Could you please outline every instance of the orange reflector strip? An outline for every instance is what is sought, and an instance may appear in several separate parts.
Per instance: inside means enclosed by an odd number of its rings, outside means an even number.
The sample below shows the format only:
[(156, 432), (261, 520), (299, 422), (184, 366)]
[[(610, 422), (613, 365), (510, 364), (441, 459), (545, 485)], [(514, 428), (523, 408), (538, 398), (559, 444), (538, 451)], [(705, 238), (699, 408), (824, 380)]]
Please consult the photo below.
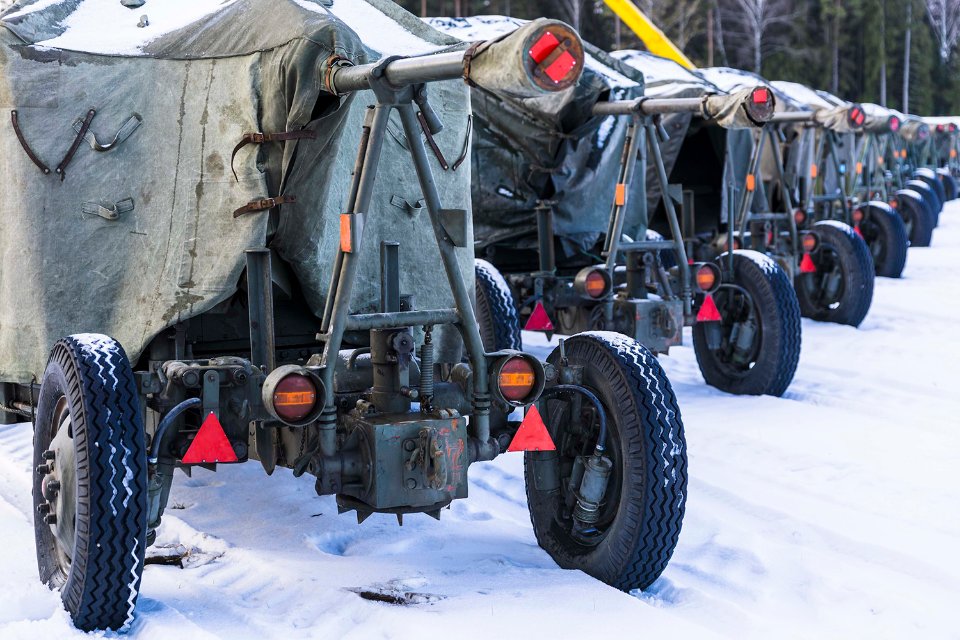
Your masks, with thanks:
[(857, 175), (861, 175), (863, 170), (863, 166), (862, 162), (857, 162), (856, 165), (856, 171)]
[(603, 295), (606, 289), (606, 281), (603, 275), (597, 271), (592, 271), (586, 276), (584, 284), (585, 291), (590, 297), (597, 298)]
[(343, 253), (353, 253), (352, 223), (352, 215), (348, 214), (341, 214), (340, 219), (340, 248)]
[(951, 158), (956, 158), (957, 156), (957, 150), (955, 149), (951, 149), (949, 154)]
[(818, 174), (818, 168), (816, 164), (811, 164), (810, 169), (810, 177), (812, 178), (816, 178)]
[(529, 451), (551, 451), (557, 449), (548, 431), (536, 406), (532, 405), (527, 409), (524, 419), (521, 424), (507, 449), (508, 452)]
[(615, 198), (615, 204), (618, 206), (622, 206), (625, 204), (626, 196), (626, 186), (623, 182), (616, 185)]
[(756, 177), (752, 174), (748, 174), (746, 177), (746, 187), (747, 191), (753, 192), (756, 187)]
[(522, 387), (531, 388), (535, 381), (535, 377), (533, 373), (517, 373), (501, 372), (499, 376), (499, 380), (501, 387)]
[(316, 398), (316, 393), (312, 392), (276, 392), (273, 397), (275, 406), (301, 406), (308, 405), (312, 406), (315, 402)]
[(878, 164), (881, 164), (881, 166), (884, 162), (884, 160), (882, 156), (878, 156), (877, 159)]
[(700, 289), (705, 291), (711, 289), (715, 282), (715, 275), (711, 269), (707, 268), (702, 268), (697, 271), (696, 280), (697, 285)]

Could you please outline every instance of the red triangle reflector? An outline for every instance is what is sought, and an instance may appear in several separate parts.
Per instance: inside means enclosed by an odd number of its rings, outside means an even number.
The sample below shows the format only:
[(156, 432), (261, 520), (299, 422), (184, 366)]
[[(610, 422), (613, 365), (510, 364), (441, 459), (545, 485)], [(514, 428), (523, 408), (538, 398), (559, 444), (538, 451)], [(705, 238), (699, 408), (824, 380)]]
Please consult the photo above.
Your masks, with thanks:
[(862, 238), (863, 238), (863, 235), (859, 227), (859, 225), (853, 227), (856, 234)]
[(554, 327), (541, 301), (537, 301), (532, 313), (524, 327), (525, 330), (532, 331), (553, 331)]
[(812, 259), (809, 253), (804, 253), (803, 257), (800, 264), (800, 273), (813, 273), (817, 271), (815, 264)]
[(181, 461), (185, 464), (214, 463), (225, 463), (238, 462), (238, 458), (226, 436), (220, 422), (214, 413), (210, 411)]
[(711, 294), (707, 294), (697, 314), (696, 321), (699, 322), (712, 322), (721, 321), (722, 318)]
[(517, 432), (513, 438), (507, 450), (508, 452), (525, 451), (545, 451), (556, 450), (555, 445), (548, 431), (536, 406), (530, 405), (522, 422)]

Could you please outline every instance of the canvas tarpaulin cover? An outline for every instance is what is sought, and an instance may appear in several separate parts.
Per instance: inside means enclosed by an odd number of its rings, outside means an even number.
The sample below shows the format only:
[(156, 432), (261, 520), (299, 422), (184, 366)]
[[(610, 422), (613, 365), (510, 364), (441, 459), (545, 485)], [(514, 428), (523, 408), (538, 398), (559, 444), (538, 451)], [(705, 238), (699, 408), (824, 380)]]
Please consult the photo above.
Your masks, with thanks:
[[(4, 192), (0, 216), (0, 380), (24, 382), (41, 375), (53, 341), (77, 331), (108, 333), (120, 341), (134, 360), (159, 331), (204, 312), (233, 295), (245, 265), (244, 249), (269, 245), (289, 264), (313, 313), (322, 313), (338, 239), (338, 216), (345, 204), (366, 105), (374, 103), (369, 91), (341, 99), (323, 91), (324, 73), (335, 55), (359, 64), (389, 54), (414, 55), (455, 43), (387, 0), (166, 0), (129, 11), (116, 0), (42, 0), (15, 4), (0, 19), (0, 105), (5, 109), (0, 164)], [(442, 267), (398, 119), (385, 142), (378, 184), (367, 219), (365, 240), (352, 311), (375, 312), (379, 300), (378, 247), (380, 239), (401, 241), (401, 291), (415, 294), (418, 308), (452, 307)], [(470, 90), (460, 80), (429, 85), (431, 103), (447, 127), (436, 138), (445, 153), (455, 157), (465, 142)], [(469, 158), (459, 171), (444, 171), (431, 159), (443, 206), (469, 210)], [(245, 133), (294, 131), (313, 130), (315, 138), (246, 146), (235, 156), (236, 181), (231, 173), (231, 152)], [(253, 200), (283, 195), (297, 199), (276, 209), (234, 217), (231, 212)], [(60, 177), (56, 170), (91, 112), (89, 131)], [(26, 146), (51, 172), (46, 174), (30, 159), (13, 128), (13, 110)], [(472, 288), (472, 252), (460, 248), (462, 271)], [(453, 330), (444, 344), (458, 352)], [(137, 27), (142, 15), (152, 16), (148, 26)]]
[[(690, 71), (672, 61), (642, 51), (624, 50), (611, 54), (641, 72), (647, 80), (647, 94), (656, 98), (684, 98), (714, 96), (709, 99), (710, 109), (702, 109), (701, 117), (708, 114), (719, 117), (705, 125), (721, 129), (722, 144), (716, 151), (722, 155), (722, 175), (716, 177), (718, 181), (716, 185), (720, 190), (720, 212), (725, 212), (737, 199), (737, 185), (742, 185), (745, 178), (753, 145), (754, 125), (742, 105), (754, 87), (765, 83), (761, 81), (745, 82), (735, 87), (725, 87), (715, 84), (710, 77)], [(682, 113), (663, 116), (661, 122), (669, 138), (659, 144), (667, 176), (672, 174), (696, 114)], [(653, 212), (662, 197), (654, 165), (647, 163), (648, 208)]]
[[(508, 239), (513, 247), (536, 246), (536, 207), (545, 200), (552, 211), (554, 230), (567, 256), (592, 247), (605, 229), (613, 201), (622, 147), (629, 119), (621, 117), (593, 117), (591, 107), (600, 100), (618, 100), (635, 98), (643, 94), (643, 78), (597, 48), (584, 43), (586, 58), (582, 77), (573, 88), (534, 99), (504, 99), (479, 88), (473, 91), (474, 134), (473, 139), (473, 203), (474, 231), (480, 248)], [(501, 16), (483, 16), (467, 18), (429, 18), (429, 24), (463, 41), (485, 40), (516, 28), (525, 21)], [(630, 234), (646, 222), (633, 219), (626, 223), (625, 232)], [(633, 191), (642, 194), (642, 186), (636, 182)]]

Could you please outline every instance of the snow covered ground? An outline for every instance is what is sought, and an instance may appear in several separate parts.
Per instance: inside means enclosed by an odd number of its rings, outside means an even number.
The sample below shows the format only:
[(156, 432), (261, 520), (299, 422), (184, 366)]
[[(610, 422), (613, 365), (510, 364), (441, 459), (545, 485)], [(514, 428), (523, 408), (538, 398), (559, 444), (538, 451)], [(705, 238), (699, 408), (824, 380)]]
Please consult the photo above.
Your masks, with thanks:
[[(955, 335), (960, 297), (956, 260), (960, 253), (960, 202), (945, 209), (931, 249), (911, 249), (903, 280), (878, 280), (872, 312), (860, 330), (805, 321), (803, 353), (795, 381), (784, 399), (731, 397), (704, 386), (690, 347), (676, 349), (664, 362), (681, 402), (690, 453), (690, 485), (686, 520), (675, 557), (661, 578), (645, 594), (625, 595), (581, 574), (558, 569), (534, 541), (526, 511), (519, 453), (471, 469), (471, 498), (455, 503), (439, 524), (426, 516), (408, 516), (400, 529), (392, 516), (374, 516), (358, 527), (351, 516), (337, 516), (333, 499), (316, 497), (311, 482), (282, 471), (267, 479), (255, 463), (187, 477), (179, 475), (159, 540), (160, 550), (181, 545), (192, 552), (184, 567), (148, 565), (132, 636), (139, 639), (238, 638), (572, 637), (593, 632), (605, 637), (862, 638), (960, 638), (956, 600), (960, 592), (960, 398), (957, 388), (960, 342)], [(55, 594), (39, 585), (35, 568), (30, 494), (31, 440), (29, 424), (0, 428), (0, 639), (78, 637)], [(373, 588), (418, 593), (421, 604), (398, 606), (361, 599), (354, 590)], [(550, 348), (536, 335), (524, 336), (544, 355)]]

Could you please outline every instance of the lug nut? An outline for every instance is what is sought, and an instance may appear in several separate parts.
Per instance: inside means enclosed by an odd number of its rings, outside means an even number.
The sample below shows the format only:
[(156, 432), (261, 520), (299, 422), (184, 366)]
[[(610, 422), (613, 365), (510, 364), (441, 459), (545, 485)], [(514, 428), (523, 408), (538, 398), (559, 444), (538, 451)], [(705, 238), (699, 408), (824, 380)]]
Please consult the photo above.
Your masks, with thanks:
[(57, 495), (61, 487), (61, 483), (56, 480), (50, 480), (45, 482), (43, 488), (43, 493), (44, 497), (48, 500), (53, 500)]
[(46, 516), (50, 511), (50, 504), (47, 502), (45, 502), (37, 505), (37, 510), (40, 515)]
[(56, 514), (52, 513), (48, 513), (48, 514), (44, 516), (44, 522), (49, 525), (55, 525), (57, 522), (57, 518)]
[(47, 450), (42, 453), (42, 459), (47, 460), (51, 460), (51, 461), (55, 459), (55, 452), (52, 450)]
[(36, 471), (38, 475), (46, 475), (51, 472), (50, 466), (47, 464), (42, 464), (37, 466)]

